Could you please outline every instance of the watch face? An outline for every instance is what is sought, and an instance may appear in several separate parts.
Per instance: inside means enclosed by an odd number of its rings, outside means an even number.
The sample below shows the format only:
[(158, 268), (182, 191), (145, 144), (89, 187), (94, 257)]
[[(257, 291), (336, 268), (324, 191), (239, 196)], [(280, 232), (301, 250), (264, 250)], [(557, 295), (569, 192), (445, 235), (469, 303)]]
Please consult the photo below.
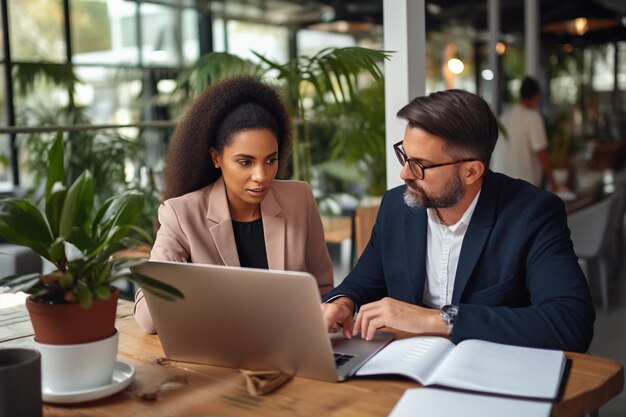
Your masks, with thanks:
[(441, 308), (441, 315), (444, 320), (447, 324), (454, 324), (458, 311), (458, 306), (454, 305), (446, 305)]

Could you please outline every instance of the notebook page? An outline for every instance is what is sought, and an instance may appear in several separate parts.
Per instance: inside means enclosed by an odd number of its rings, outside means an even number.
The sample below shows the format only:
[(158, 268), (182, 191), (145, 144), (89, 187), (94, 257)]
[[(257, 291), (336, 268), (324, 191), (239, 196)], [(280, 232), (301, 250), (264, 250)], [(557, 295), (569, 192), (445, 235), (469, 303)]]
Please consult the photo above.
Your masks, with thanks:
[(465, 340), (457, 345), (444, 362), (433, 374), (428, 383), (464, 389), (537, 398), (553, 399), (557, 396), (566, 361), (565, 354), (561, 351), (529, 348), (513, 346), (478, 340)]
[(452, 416), (475, 417), (549, 417), (552, 403), (548, 402), (525, 400), (456, 392), (430, 388), (407, 389), (388, 417), (433, 417)]
[(447, 339), (439, 337), (422, 336), (424, 337), (415, 337), (393, 341), (378, 353), (357, 371), (356, 375), (360, 376), (386, 374), (397, 374), (406, 376), (421, 382), (426, 381), (436, 368), (441, 360), (447, 355), (450, 350), (454, 348), (454, 344)]

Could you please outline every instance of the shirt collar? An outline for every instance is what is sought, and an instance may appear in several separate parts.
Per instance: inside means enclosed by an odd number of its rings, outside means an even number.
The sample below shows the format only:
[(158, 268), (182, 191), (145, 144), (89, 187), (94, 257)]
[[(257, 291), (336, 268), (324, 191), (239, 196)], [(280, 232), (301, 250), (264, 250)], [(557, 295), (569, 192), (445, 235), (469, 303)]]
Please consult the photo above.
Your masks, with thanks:
[(453, 225), (447, 226), (442, 222), (437, 214), (436, 209), (432, 208), (427, 208), (427, 214), (430, 222), (447, 227), (453, 232), (463, 225), (468, 226), (478, 201), (480, 194), (481, 190), (480, 189), (474, 198), (471, 203), (466, 210), (459, 221)]

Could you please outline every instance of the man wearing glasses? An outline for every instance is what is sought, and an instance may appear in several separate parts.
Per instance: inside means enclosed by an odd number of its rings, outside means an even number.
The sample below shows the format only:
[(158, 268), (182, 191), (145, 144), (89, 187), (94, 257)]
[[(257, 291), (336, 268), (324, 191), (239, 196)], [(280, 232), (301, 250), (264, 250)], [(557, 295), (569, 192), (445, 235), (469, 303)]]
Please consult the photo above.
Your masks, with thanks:
[(563, 203), (558, 197), (530, 184), (487, 170), (498, 135), (496, 119), (487, 103), (478, 96), (462, 90), (450, 90), (416, 98), (398, 112), (398, 116), (408, 121), (403, 140), (393, 146), (402, 168), (400, 175), (406, 185), (389, 190), (384, 196), (369, 243), (353, 270), (338, 287), (325, 296), (322, 308), (329, 332), (341, 331), (348, 338), (359, 333), (370, 340), (377, 328), (387, 327), (413, 333), (447, 335), (455, 343), (471, 338), (515, 345), (585, 352), (592, 340), (595, 315), (587, 283), (574, 254)]

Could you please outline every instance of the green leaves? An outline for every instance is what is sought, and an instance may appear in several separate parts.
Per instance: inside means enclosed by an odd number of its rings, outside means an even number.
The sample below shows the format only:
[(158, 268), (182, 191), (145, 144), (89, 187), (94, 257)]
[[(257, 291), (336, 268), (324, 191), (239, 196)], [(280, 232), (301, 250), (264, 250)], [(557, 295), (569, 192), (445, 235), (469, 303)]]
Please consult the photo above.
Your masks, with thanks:
[(136, 283), (144, 290), (152, 293), (168, 301), (173, 301), (184, 298), (184, 294), (177, 289), (167, 284), (161, 282), (149, 277), (135, 273), (127, 276), (128, 279)]
[(63, 138), (63, 134), (59, 131), (55, 140), (49, 152), (48, 158), (49, 160), (49, 164), (46, 183), (46, 202), (50, 197), (50, 195), (55, 184), (59, 183), (63, 185), (65, 176), (64, 161)]
[(188, 87), (192, 92), (197, 93), (202, 91), (211, 84), (215, 83), (227, 78), (238, 75), (261, 75), (266, 71), (263, 67), (249, 60), (241, 58), (237, 56), (222, 52), (211, 52), (199, 58), (193, 66), (183, 71), (177, 79), (177, 88)]
[(329, 104), (329, 98), (332, 97), (332, 102), (338, 104), (350, 102), (358, 88), (357, 84), (359, 75), (364, 72), (369, 73), (376, 82), (384, 78), (380, 64), (391, 56), (389, 52), (358, 47), (347, 47), (345, 48), (326, 48), (311, 56), (301, 56), (282, 65), (272, 61), (259, 53), (253, 52), (258, 58), (272, 69), (278, 71), (277, 78), (285, 80), (288, 85), (288, 92), (292, 102), (298, 102), (302, 93), (307, 91), (300, 83), (310, 84), (312, 87), (318, 101), (323, 105)]
[(96, 246), (90, 249), (92, 254), (101, 250), (106, 246), (110, 246), (125, 237), (134, 226), (142, 212), (144, 201), (144, 194), (134, 191), (126, 191), (107, 200), (96, 215), (91, 226), (91, 232), (96, 237)]
[(30, 248), (43, 257), (48, 258), (49, 254), (48, 249), (54, 239), (46, 221), (41, 213), (30, 201), (11, 198), (0, 200), (0, 235), (9, 242), (18, 245)]
[(13, 75), (16, 82), (17, 90), (23, 93), (32, 90), (38, 80), (44, 80), (53, 85), (65, 87), (71, 92), (73, 92), (75, 84), (79, 81), (74, 74), (72, 64), (66, 63), (38, 62), (17, 62), (13, 64)]
[(27, 291), (39, 282), (40, 274), (36, 273), (18, 276), (14, 275), (8, 276), (0, 279), (0, 293), (5, 293), (23, 291)]
[(93, 204), (94, 194), (93, 178), (89, 171), (84, 171), (72, 185), (68, 191), (61, 212), (61, 216), (59, 226), (59, 235), (71, 240), (73, 230), (75, 227), (82, 228), (88, 222)]
[(84, 281), (78, 281), (74, 292), (78, 299), (78, 300), (82, 307), (86, 309), (90, 308), (93, 302), (93, 295), (88, 286)]
[[(136, 228), (135, 224), (142, 212), (144, 201), (143, 193), (132, 191), (123, 192), (108, 199), (94, 216), (94, 180), (89, 170), (85, 170), (69, 187), (65, 186), (65, 166), (62, 134), (59, 133), (49, 152), (48, 175), (45, 190), (45, 206), (40, 210), (28, 200), (12, 198), (0, 200), (0, 235), (12, 243), (30, 248), (55, 265), (57, 270), (47, 275), (33, 274), (18, 276), (10, 276), (0, 279), (0, 292), (24, 291), (44, 297), (52, 303), (78, 302), (85, 308), (90, 308), (94, 299), (106, 299), (110, 297), (110, 284), (118, 278), (134, 279), (134, 275), (128, 268), (133, 264), (113, 258), (114, 252), (121, 249), (120, 241), (126, 237), (129, 231)], [(169, 299), (181, 298), (182, 294), (172, 287), (147, 278), (137, 277), (152, 291)]]

